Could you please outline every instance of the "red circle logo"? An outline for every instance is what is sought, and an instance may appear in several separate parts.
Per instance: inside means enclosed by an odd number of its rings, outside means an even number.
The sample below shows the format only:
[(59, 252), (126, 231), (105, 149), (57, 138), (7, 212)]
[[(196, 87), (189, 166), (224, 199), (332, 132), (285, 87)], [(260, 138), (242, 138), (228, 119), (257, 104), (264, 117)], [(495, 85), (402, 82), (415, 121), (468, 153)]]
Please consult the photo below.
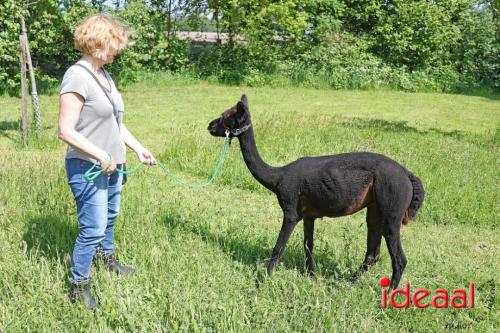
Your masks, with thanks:
[(390, 283), (390, 280), (387, 276), (385, 277), (380, 278), (379, 283), (381, 287), (388, 287)]

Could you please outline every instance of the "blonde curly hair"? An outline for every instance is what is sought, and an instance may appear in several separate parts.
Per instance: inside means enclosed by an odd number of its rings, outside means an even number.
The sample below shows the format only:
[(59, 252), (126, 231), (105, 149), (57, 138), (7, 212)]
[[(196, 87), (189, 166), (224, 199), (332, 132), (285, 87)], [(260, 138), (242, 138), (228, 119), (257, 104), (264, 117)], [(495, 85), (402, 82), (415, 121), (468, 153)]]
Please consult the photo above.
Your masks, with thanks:
[(110, 57), (115, 56), (123, 49), (130, 45), (129, 38), (131, 34), (127, 27), (119, 21), (108, 14), (97, 14), (86, 18), (80, 22), (74, 33), (74, 40), (75, 48), (85, 54), (90, 55), (103, 61), (107, 61)]

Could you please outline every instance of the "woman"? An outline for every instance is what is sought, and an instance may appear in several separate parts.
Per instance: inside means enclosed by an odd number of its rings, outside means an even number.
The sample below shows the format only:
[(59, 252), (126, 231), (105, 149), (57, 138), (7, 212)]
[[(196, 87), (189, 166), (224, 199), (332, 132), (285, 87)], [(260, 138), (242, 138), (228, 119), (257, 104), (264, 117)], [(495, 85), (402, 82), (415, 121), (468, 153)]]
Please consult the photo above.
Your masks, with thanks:
[[(99, 14), (84, 19), (75, 30), (74, 37), (75, 47), (84, 54), (81, 59), (67, 70), (62, 81), (60, 95), (59, 138), (68, 144), (66, 159), (66, 169), (68, 180), (76, 202), (79, 225), (79, 232), (74, 247), (70, 275), (70, 298), (73, 303), (77, 301), (94, 310), (97, 306), (89, 290), (90, 269), (94, 255), (102, 260), (106, 268), (118, 274), (126, 275), (132, 273), (134, 269), (119, 264), (114, 255), (114, 223), (119, 212), (122, 177), (116, 170), (122, 168), (126, 159), (125, 145), (134, 150), (140, 161), (147, 165), (154, 165), (156, 161), (152, 154), (137, 141), (122, 122), (124, 110), (123, 101), (108, 73), (104, 70), (102, 66), (113, 62), (115, 56), (128, 45), (128, 31), (120, 22), (110, 16)], [(93, 181), (87, 182), (82, 175), (92, 167), (93, 163), (98, 163), (104, 172)]]

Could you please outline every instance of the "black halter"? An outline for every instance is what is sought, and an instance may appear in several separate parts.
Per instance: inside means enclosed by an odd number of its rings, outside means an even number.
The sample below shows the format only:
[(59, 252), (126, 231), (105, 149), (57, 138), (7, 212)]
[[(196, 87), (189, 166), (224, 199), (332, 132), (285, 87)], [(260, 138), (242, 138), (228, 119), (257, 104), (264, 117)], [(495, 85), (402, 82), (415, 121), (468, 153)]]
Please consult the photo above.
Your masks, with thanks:
[(226, 131), (230, 131), (229, 132), (233, 137), (237, 137), (248, 130), (248, 129), (252, 127), (252, 124), (250, 123), (240, 128), (236, 129), (226, 129)]
[(252, 127), (252, 123), (250, 123), (240, 128), (234, 129), (228, 128), (230, 127), (225, 124), (225, 118), (226, 118), (223, 113), (220, 119), (220, 122), (223, 127), (226, 131), (226, 135), (229, 136), (230, 133), (233, 137), (237, 137), (248, 130), (248, 129)]

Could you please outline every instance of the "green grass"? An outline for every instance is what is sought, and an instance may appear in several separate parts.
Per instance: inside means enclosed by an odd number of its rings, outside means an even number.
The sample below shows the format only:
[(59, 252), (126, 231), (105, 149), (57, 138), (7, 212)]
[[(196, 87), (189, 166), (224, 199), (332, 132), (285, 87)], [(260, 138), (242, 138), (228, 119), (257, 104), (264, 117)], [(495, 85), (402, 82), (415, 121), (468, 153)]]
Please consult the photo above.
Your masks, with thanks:
[[(130, 177), (124, 189), (121, 214), (117, 223), (116, 241), (119, 257), (139, 270), (133, 277), (121, 278), (96, 268), (93, 274), (93, 291), (103, 305), (95, 314), (70, 304), (67, 297), (69, 257), (78, 229), (73, 200), (64, 175), (64, 145), (56, 140), (57, 96), (41, 96), (45, 133), (26, 148), (19, 143), (18, 122), (18, 99), (1, 97), (0, 107), (0, 332), (299, 332), (458, 331), (493, 332), (500, 327), (498, 298), (493, 287), (499, 283), (500, 230), (498, 208), (500, 102), (496, 96), (484, 97), (437, 94), (414, 94), (380, 91), (333, 91), (292, 88), (282, 89), (229, 87), (197, 83), (168, 81), (131, 86), (124, 91), (127, 124), (133, 133), (178, 175), (193, 181), (205, 181), (215, 163), (224, 140), (207, 135), (207, 123), (236, 102), (243, 92), (248, 94), (259, 151), (266, 161), (277, 166), (305, 155), (319, 155), (366, 149), (388, 155), (407, 167), (422, 179), (428, 194), (417, 219), (402, 229), (402, 242), (409, 261), (401, 283), (409, 281), (413, 289), (466, 288), (471, 280), (476, 283), (476, 309), (459, 310), (413, 309), (405, 310), (381, 309), (378, 279), (391, 273), (389, 257), (384, 243), (380, 262), (354, 283), (349, 278), (364, 258), (366, 232), (364, 212), (344, 218), (318, 220), (316, 225), (315, 254), (319, 275), (314, 279), (305, 276), (300, 223), (273, 278), (265, 278), (265, 266), (280, 229), (281, 212), (274, 196), (261, 187), (251, 176), (243, 162), (237, 144), (233, 144), (216, 185), (203, 190), (185, 189), (174, 184), (153, 167)], [(134, 165), (137, 159), (130, 153), (129, 164)]]

